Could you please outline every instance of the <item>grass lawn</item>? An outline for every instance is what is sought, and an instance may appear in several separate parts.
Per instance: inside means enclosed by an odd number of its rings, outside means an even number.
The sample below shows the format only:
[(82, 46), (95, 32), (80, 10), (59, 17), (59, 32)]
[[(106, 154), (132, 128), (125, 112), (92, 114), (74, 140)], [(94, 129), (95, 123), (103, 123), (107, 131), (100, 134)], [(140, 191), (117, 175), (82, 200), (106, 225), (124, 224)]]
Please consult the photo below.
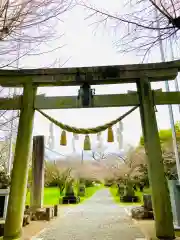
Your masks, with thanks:
[(120, 204), (123, 205), (141, 205), (143, 201), (143, 194), (146, 193), (151, 193), (151, 189), (149, 188), (144, 189), (144, 192), (136, 191), (135, 194), (137, 196), (140, 198), (140, 202), (134, 203), (128, 203), (120, 202), (120, 197), (116, 195), (117, 193), (117, 188), (116, 186), (112, 186), (111, 188), (110, 186), (110, 191), (113, 197), (115, 202)]
[(97, 185), (99, 186), (86, 187), (86, 192), (84, 197), (80, 197), (80, 203), (81, 203), (85, 200), (91, 197), (95, 192), (103, 187), (103, 185)]
[[(59, 189), (55, 187), (50, 187), (52, 188), (44, 188), (44, 206), (53, 205), (59, 204), (59, 197), (60, 199)], [(102, 188), (102, 185), (98, 186), (88, 187), (86, 189), (86, 195), (84, 197), (80, 197), (81, 201), (81, 202), (85, 200), (86, 199), (90, 198), (98, 189)], [(26, 199), (26, 204), (29, 205), (30, 203), (30, 192), (28, 192)]]
[[(51, 187), (53, 188), (44, 188), (44, 205), (46, 206), (50, 205), (54, 205), (59, 204), (59, 189), (55, 187)], [(29, 205), (30, 203), (30, 193), (28, 192), (26, 199), (26, 204)]]

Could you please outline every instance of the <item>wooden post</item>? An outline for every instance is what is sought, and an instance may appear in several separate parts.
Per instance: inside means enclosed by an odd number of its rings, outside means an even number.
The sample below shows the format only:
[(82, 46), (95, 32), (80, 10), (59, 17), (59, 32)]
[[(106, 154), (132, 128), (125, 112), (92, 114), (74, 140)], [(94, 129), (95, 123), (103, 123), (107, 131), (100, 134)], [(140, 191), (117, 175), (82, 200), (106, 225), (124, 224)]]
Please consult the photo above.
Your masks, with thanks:
[(36, 93), (37, 88), (30, 84), (24, 85), (24, 90), (22, 100), (21, 110), (19, 122), (18, 132), (15, 151), (13, 167), (11, 178), (11, 183), (9, 199), (7, 213), (4, 230), (4, 240), (12, 240), (16, 239), (16, 240), (21, 238), (21, 234), (25, 204), (26, 192), (27, 188), (28, 170), (28, 165), (30, 148), (32, 132), (33, 127), (34, 111), (34, 101)]
[(35, 209), (40, 208), (43, 206), (44, 180), (44, 136), (34, 136), (33, 139), (33, 145), (32, 164), (32, 182), (31, 201), (31, 206), (33, 210), (37, 210)]
[(147, 158), (148, 170), (149, 178), (152, 189), (152, 200), (154, 213), (155, 217), (156, 237), (160, 239), (166, 239), (170, 240), (175, 238), (174, 231), (173, 222), (173, 218), (171, 208), (170, 198), (166, 178), (164, 172), (164, 168), (163, 164), (161, 147), (155, 113), (154, 106), (153, 98), (150, 83), (145, 75), (144, 77), (137, 82), (137, 86), (140, 104), (140, 111), (142, 126), (145, 142), (145, 148), (148, 159)]

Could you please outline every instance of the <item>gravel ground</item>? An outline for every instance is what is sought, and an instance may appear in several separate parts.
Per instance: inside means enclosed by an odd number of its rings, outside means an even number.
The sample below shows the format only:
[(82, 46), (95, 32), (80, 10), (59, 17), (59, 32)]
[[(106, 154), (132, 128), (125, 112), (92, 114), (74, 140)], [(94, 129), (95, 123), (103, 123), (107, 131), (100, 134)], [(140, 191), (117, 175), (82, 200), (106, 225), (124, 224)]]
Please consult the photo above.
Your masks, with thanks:
[(67, 208), (67, 212), (63, 217), (59, 217), (54, 221), (41, 233), (36, 237), (45, 240), (120, 240), (118, 239), (125, 240), (144, 239), (142, 234), (139, 229), (133, 223), (125, 211), (124, 208), (114, 203), (108, 189), (101, 189), (95, 193), (92, 197), (81, 204), (71, 208)]

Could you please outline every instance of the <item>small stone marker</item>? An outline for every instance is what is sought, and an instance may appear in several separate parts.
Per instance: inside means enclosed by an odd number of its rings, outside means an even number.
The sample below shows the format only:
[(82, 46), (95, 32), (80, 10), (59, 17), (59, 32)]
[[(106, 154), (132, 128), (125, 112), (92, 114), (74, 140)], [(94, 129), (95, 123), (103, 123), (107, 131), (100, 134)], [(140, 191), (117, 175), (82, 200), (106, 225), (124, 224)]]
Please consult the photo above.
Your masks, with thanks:
[(152, 211), (153, 209), (152, 208), (152, 204), (151, 195), (149, 194), (143, 194), (143, 198), (144, 208), (148, 211)]

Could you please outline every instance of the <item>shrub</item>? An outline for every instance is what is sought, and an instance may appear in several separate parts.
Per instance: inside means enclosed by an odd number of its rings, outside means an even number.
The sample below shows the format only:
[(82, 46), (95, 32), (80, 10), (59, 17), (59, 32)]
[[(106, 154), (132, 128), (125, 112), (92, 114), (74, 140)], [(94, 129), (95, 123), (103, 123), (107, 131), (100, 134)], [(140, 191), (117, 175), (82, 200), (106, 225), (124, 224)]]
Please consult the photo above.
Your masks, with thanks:
[(47, 163), (45, 169), (45, 186), (48, 187), (56, 187), (58, 185), (59, 171), (56, 165), (55, 165), (51, 163)]
[(104, 182), (104, 186), (111, 187), (114, 183), (114, 179), (105, 179)]
[(4, 171), (0, 171), (0, 189), (7, 189), (10, 185), (10, 176)]
[(127, 183), (126, 187), (125, 185), (125, 191), (124, 195), (127, 196), (131, 196), (132, 198), (135, 194), (135, 191), (134, 191), (132, 183), (128, 182), (130, 183)]
[(80, 185), (79, 183), (77, 195), (80, 196), (85, 196), (86, 189), (84, 184), (82, 182)]
[(139, 197), (137, 196), (121, 196), (120, 199), (121, 202), (139, 202)]
[(88, 187), (92, 187), (94, 185), (92, 180), (86, 179), (85, 182), (85, 186)]
[(96, 179), (96, 180), (93, 181), (97, 184), (102, 184), (102, 182), (101, 181)]
[(94, 181), (95, 180), (91, 179), (80, 178), (79, 181), (80, 185), (81, 183), (85, 185), (85, 187), (90, 187), (94, 186)]

